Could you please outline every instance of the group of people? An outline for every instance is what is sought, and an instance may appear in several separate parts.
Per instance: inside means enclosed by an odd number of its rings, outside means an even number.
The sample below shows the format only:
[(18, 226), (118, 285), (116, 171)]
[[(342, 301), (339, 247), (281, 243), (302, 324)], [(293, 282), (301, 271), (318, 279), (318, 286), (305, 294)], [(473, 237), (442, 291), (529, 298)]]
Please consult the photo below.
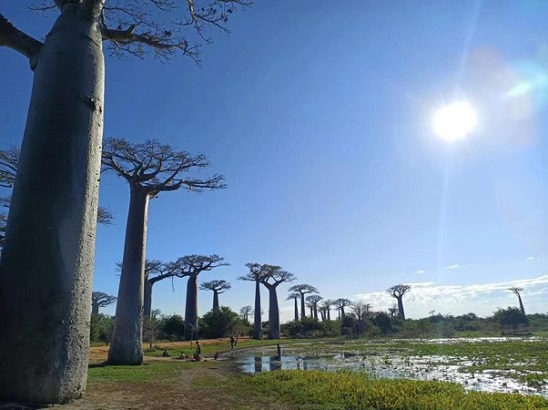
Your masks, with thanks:
[[(199, 341), (195, 341), (196, 345), (193, 355), (193, 360), (196, 361), (201, 361), (204, 359), (201, 355), (202, 352), (201, 347)], [(231, 350), (233, 350), (237, 343), (237, 339), (232, 335), (230, 337), (230, 342)], [(170, 357), (170, 355), (167, 349), (164, 349), (163, 354), (162, 352), (162, 357)], [(187, 359), (187, 356), (183, 353), (185, 352), (181, 352), (181, 354), (178, 359)], [(214, 356), (215, 361), (219, 356), (219, 352), (216, 352)]]

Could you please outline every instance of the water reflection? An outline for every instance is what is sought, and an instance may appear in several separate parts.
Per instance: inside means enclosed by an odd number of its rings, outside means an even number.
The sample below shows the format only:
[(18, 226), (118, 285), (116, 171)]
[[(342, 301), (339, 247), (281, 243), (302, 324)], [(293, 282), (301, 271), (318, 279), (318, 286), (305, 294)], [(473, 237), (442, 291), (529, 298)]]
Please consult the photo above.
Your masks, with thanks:
[(327, 363), (325, 359), (313, 359), (294, 356), (283, 356), (280, 358), (277, 356), (268, 356), (245, 356), (238, 359), (242, 370), (245, 373), (251, 374), (279, 370), (323, 370), (327, 369)]

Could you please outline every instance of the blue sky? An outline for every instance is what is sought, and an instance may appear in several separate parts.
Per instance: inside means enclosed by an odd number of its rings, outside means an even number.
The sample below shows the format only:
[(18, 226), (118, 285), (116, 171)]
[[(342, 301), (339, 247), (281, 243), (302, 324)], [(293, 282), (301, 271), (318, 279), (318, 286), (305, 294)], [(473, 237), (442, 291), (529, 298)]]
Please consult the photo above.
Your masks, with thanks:
[[(548, 312), (548, 111), (548, 4), (543, 1), (452, 1), (333, 2), (305, 1), (256, 3), (253, 8), (233, 15), (230, 35), (214, 35), (214, 43), (203, 48), (201, 68), (181, 56), (164, 65), (157, 61), (107, 57), (105, 135), (141, 141), (152, 137), (185, 150), (207, 154), (213, 166), (206, 172), (226, 174), (228, 189), (199, 195), (187, 192), (164, 193), (150, 203), (147, 257), (168, 261), (191, 253), (220, 254), (232, 265), (202, 275), (201, 280), (226, 279), (234, 288), (221, 296), (221, 303), (234, 309), (253, 304), (254, 288), (250, 283), (236, 281), (248, 262), (279, 264), (298, 277), (296, 283), (314, 284), (325, 298), (363, 299), (378, 310), (390, 307), (394, 302), (383, 290), (398, 283), (414, 284), (405, 302), (407, 317), (422, 317), (432, 310), (442, 313), (490, 315), (496, 308), (517, 304), (517, 298), (505, 288), (515, 285), (524, 286), (523, 297), (527, 312)], [(129, 191), (122, 180), (110, 174), (102, 178), (100, 203), (115, 212), (115, 224), (98, 230), (94, 289), (117, 295), (118, 280), (115, 265), (122, 257)], [(24, 58), (9, 49), (0, 49), (0, 137), (3, 145), (20, 144), (33, 77)], [(465, 140), (450, 145), (435, 136), (430, 125), (434, 111), (444, 104), (465, 98), (478, 109), (479, 128)], [(42, 39), (53, 17), (29, 13), (22, 2), (0, 0), (0, 10), (20, 28)], [(185, 280), (176, 280), (174, 293), (169, 280), (155, 285), (154, 304), (163, 314), (184, 313)], [(291, 320), (293, 304), (285, 301), (288, 285), (279, 287), (282, 321)], [(211, 292), (199, 292), (200, 315), (211, 309)]]

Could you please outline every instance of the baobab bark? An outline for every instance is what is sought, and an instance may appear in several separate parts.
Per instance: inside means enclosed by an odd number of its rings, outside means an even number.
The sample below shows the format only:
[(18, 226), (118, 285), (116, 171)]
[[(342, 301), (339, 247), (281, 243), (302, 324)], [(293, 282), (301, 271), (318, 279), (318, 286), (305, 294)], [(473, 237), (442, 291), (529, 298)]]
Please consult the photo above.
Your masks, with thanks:
[(148, 215), (149, 191), (138, 185), (130, 185), (130, 201), (128, 213), (122, 269), (120, 280), (117, 305), (112, 340), (107, 360), (111, 364), (138, 365), (143, 364), (143, 353), (141, 344), (143, 328), (142, 323), (143, 314), (144, 276)]
[(269, 316), (268, 339), (280, 339), (280, 325), (279, 310), (277, 294), (277, 286), (266, 283), (263, 283), (267, 288), (269, 292)]
[(303, 292), (299, 292), (301, 293), (301, 319), (304, 319), (306, 316), (305, 306), (305, 302), (304, 293)]
[(99, 313), (99, 305), (97, 304), (92, 304), (92, 315), (98, 315)]
[(185, 318), (184, 322), (185, 330), (185, 340), (192, 340), (193, 333), (197, 327), (198, 323), (198, 314), (197, 297), (198, 287), (197, 282), (198, 274), (193, 274), (188, 276), (186, 299)]
[(146, 279), (144, 283), (144, 300), (143, 305), (144, 317), (146, 318), (150, 318), (151, 314), (152, 298), (153, 282), (149, 281), (151, 280)]
[(62, 403), (81, 397), (86, 385), (89, 344), (89, 334), (101, 149), (104, 95), (104, 64), (99, 27), (92, 15), (85, 16), (78, 4), (67, 4), (63, 9), (40, 50), (31, 60), (34, 76), (31, 98), (21, 151), (20, 162), (12, 198), (8, 225), (0, 268), (0, 401), (20, 401), (28, 403)]
[(218, 291), (214, 289), (213, 292), (213, 311), (219, 311), (219, 300)]
[(296, 323), (299, 319), (298, 308), (297, 298), (295, 296), (294, 301), (294, 319)]
[(405, 316), (403, 304), (403, 295), (401, 296), (396, 298), (398, 303), (398, 308), (399, 318), (403, 321), (405, 321)]
[(254, 311), (254, 321), (253, 338), (260, 341), (263, 337), (262, 329), (261, 306), (260, 284), (259, 280), (256, 280), (255, 308)]

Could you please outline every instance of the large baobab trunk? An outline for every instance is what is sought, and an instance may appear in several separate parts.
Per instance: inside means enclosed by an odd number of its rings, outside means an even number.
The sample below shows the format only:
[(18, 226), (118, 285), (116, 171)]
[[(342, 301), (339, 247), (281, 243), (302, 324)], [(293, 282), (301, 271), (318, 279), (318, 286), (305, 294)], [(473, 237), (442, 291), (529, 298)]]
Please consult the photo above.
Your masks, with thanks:
[(305, 300), (304, 293), (301, 293), (301, 319), (304, 319), (306, 317), (305, 306)]
[(257, 279), (256, 282), (255, 306), (254, 311), (254, 319), (253, 338), (257, 340), (261, 340), (263, 335), (262, 334), (262, 329), (261, 306), (260, 283)]
[(280, 339), (280, 326), (279, 311), (277, 293), (275, 286), (267, 286), (269, 293), (269, 318), (268, 339)]
[(93, 303), (92, 306), (92, 315), (98, 315), (99, 313), (99, 304), (97, 303)]
[(198, 275), (194, 274), (189, 276), (187, 284), (186, 303), (184, 324), (185, 328), (185, 340), (192, 340), (193, 334), (196, 331), (198, 323), (198, 317), (197, 296), (198, 288), (197, 281)]
[(130, 186), (130, 200), (127, 223), (124, 252), (115, 317), (115, 321), (111, 345), (108, 356), (108, 360), (110, 364), (140, 365), (143, 361), (143, 353), (141, 344), (142, 336), (142, 328), (144, 285), (144, 275), (149, 196), (145, 190), (138, 186)]
[(403, 321), (405, 321), (405, 317), (403, 303), (403, 294), (401, 297), (397, 297), (398, 307), (398, 312), (399, 318)]
[(298, 306), (297, 298), (295, 296), (294, 301), (294, 319), (296, 323), (299, 319)]
[(92, 277), (93, 273), (98, 190), (103, 124), (104, 66), (100, 32), (96, 23), (77, 14), (76, 6), (66, 6), (47, 37), (35, 61), (34, 80), (15, 187), (13, 192), (8, 226), (0, 268), (0, 401), (23, 401), (29, 403), (62, 403), (81, 396), (86, 385), (88, 359)]

